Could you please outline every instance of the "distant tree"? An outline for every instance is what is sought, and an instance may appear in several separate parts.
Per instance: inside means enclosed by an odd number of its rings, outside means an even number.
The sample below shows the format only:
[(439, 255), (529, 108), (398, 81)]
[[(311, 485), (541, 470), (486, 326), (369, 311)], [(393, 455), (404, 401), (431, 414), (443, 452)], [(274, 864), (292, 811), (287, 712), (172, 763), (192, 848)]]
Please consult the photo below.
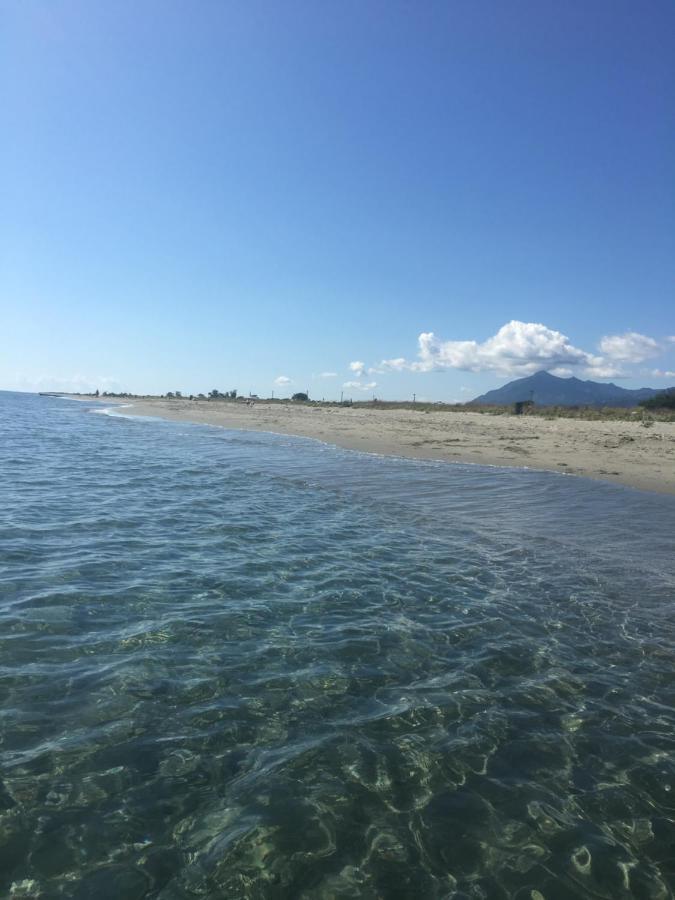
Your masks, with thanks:
[(216, 389), (214, 389), (208, 393), (210, 394), (208, 395), (210, 399), (216, 399), (220, 396), (221, 396), (220, 392)]
[(237, 389), (234, 389), (229, 392), (230, 399), (236, 399), (237, 397)]
[(182, 394), (181, 391), (175, 391), (175, 397), (178, 399), (182, 398)]
[(205, 400), (206, 398), (206, 397), (203, 393), (199, 393), (198, 395), (198, 399), (201, 400)]
[(640, 406), (646, 409), (675, 409), (675, 389), (669, 389), (639, 403)]
[(99, 397), (99, 389), (96, 389), (95, 394), (94, 392), (94, 396)]
[(172, 392), (167, 392), (166, 397), (168, 399), (173, 399), (174, 397), (174, 393)]
[(299, 402), (303, 401), (305, 402), (309, 400), (308, 394), (304, 392), (298, 392), (293, 394), (291, 399), (294, 401), (299, 401)]

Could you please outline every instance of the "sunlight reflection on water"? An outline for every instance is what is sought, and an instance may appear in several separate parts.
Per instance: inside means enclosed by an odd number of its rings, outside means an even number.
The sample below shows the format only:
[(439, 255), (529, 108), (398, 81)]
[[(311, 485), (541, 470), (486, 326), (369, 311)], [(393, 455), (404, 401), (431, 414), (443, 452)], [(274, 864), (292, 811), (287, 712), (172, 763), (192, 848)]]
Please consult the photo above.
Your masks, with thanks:
[(0, 689), (2, 693), (0, 813), (0, 891), (19, 897), (231, 898), (670, 897), (675, 879), (675, 655), (672, 638), (675, 512), (674, 499), (544, 473), (392, 460), (339, 450), (305, 440), (90, 415), (88, 405), (1, 393), (3, 501), (0, 511)]

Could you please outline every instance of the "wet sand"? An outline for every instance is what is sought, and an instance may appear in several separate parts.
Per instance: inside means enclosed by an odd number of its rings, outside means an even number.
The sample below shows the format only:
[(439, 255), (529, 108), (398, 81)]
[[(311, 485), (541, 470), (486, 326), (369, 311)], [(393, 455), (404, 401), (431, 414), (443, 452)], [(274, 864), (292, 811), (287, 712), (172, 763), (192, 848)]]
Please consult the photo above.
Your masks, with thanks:
[(483, 413), (342, 407), (326, 407), (256, 402), (252, 407), (240, 402), (153, 399), (133, 400), (125, 412), (133, 415), (155, 416), (171, 420), (223, 426), (229, 428), (271, 432), (315, 438), (343, 448), (406, 457), (506, 466), (528, 467), (590, 477), (646, 490), (675, 494), (675, 423), (656, 422), (647, 429), (636, 416), (636, 421), (593, 421), (561, 418), (549, 419), (537, 416), (491, 415)]

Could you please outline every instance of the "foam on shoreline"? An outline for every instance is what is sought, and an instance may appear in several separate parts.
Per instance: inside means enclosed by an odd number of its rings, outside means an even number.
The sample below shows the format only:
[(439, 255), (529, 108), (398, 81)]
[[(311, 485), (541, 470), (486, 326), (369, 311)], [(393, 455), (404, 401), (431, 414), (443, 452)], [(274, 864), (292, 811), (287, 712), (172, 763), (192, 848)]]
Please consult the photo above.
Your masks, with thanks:
[(435, 412), (427, 414), (420, 411), (284, 405), (259, 402), (250, 407), (242, 404), (153, 399), (114, 404), (111, 410), (125, 408), (124, 416), (151, 418), (314, 439), (329, 445), (391, 457), (412, 458), (508, 468), (536, 469), (586, 477), (640, 489), (675, 495), (675, 423), (656, 423), (647, 430), (640, 422), (572, 419), (546, 419), (539, 417), (492, 416), (474, 412)]

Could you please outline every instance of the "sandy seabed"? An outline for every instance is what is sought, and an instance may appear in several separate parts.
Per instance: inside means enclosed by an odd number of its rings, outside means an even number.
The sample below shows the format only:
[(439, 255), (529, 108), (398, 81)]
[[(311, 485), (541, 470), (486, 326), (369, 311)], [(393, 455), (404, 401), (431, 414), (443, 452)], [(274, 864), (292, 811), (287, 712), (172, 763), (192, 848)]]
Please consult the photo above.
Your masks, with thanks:
[(656, 422), (646, 428), (636, 416), (636, 421), (593, 420), (506, 415), (495, 416), (481, 413), (347, 407), (333, 407), (257, 402), (251, 405), (242, 402), (151, 399), (129, 401), (124, 413), (245, 430), (271, 432), (313, 438), (348, 449), (406, 457), (549, 470), (610, 481), (645, 490), (675, 494), (675, 422)]

